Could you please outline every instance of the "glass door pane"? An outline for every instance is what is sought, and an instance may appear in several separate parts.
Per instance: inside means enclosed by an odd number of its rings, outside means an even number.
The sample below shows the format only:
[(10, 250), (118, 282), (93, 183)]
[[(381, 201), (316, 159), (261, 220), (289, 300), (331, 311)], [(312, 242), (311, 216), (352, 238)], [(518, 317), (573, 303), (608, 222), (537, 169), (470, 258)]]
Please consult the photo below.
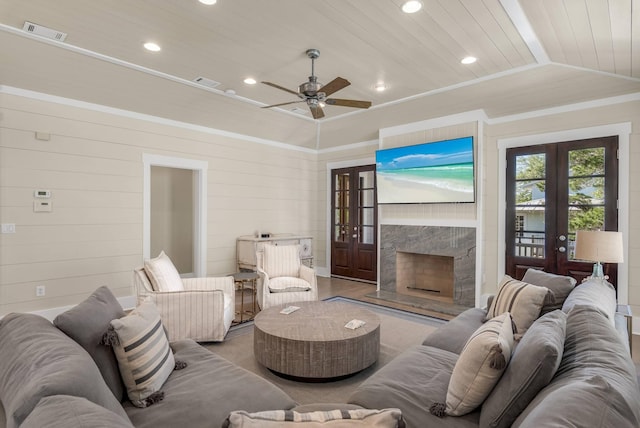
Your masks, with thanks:
[(515, 223), (516, 227), (515, 236), (514, 257), (545, 258), (545, 242), (546, 178), (546, 156), (543, 152), (538, 154), (529, 154), (516, 156), (515, 205)]

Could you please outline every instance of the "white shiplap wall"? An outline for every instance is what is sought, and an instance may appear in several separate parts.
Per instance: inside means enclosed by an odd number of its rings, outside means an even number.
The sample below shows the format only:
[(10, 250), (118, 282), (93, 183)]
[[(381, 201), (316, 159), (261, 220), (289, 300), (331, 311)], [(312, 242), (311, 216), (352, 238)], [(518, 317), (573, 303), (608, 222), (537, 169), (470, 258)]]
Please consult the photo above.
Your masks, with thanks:
[[(235, 240), (238, 235), (249, 234), (258, 229), (275, 233), (313, 233), (315, 227), (316, 157), (313, 151), (288, 149), (277, 143), (269, 144), (247, 137), (212, 134), (46, 101), (0, 93), (0, 222), (16, 224), (17, 233), (0, 235), (0, 316), (12, 311), (33, 311), (76, 304), (101, 285), (108, 285), (119, 297), (132, 295), (131, 280), (133, 269), (142, 263), (143, 179), (143, 154), (147, 153), (208, 161), (207, 275), (223, 275), (235, 272)], [(51, 189), (53, 209), (51, 213), (33, 213), (33, 191), (37, 189)], [(46, 285), (46, 297), (35, 297), (36, 285)], [(36, 140), (36, 131), (50, 134), (49, 141)]]

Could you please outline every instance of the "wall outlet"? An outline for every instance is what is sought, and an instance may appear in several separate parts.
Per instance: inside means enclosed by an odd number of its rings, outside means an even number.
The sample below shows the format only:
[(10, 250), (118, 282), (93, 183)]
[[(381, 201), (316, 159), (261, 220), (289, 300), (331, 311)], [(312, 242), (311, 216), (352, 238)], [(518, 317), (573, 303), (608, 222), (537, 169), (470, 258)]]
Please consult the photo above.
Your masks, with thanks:
[(46, 290), (44, 285), (38, 285), (40, 286), (36, 286), (36, 297), (41, 297), (45, 296), (45, 290)]
[(16, 233), (16, 225), (12, 223), (3, 223), (1, 226), (1, 233), (3, 234), (7, 234)]

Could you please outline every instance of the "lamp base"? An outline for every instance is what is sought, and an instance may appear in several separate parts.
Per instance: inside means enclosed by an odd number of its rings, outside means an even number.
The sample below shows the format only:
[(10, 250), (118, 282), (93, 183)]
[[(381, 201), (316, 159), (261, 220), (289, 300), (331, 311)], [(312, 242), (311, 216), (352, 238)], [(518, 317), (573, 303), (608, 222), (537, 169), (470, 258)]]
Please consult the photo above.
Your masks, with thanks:
[(605, 277), (603, 272), (603, 268), (602, 263), (598, 262), (593, 265), (592, 279), (593, 278), (605, 279)]

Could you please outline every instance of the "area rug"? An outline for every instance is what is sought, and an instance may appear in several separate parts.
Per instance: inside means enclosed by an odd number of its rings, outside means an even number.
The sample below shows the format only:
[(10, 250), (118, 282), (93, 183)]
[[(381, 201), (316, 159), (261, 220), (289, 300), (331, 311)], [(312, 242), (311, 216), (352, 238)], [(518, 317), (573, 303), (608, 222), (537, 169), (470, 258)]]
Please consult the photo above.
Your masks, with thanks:
[(364, 307), (377, 314), (380, 318), (380, 337), (381, 343), (378, 361), (368, 368), (350, 377), (335, 381), (319, 383), (308, 383), (291, 380), (280, 377), (258, 363), (255, 359), (253, 352), (253, 322), (249, 322), (232, 327), (224, 342), (204, 344), (207, 349), (268, 380), (282, 389), (300, 404), (323, 403), (344, 403), (351, 393), (366, 379), (406, 349), (420, 344), (428, 334), (446, 322), (441, 320), (404, 311), (341, 297), (333, 297), (326, 301), (339, 301)]

